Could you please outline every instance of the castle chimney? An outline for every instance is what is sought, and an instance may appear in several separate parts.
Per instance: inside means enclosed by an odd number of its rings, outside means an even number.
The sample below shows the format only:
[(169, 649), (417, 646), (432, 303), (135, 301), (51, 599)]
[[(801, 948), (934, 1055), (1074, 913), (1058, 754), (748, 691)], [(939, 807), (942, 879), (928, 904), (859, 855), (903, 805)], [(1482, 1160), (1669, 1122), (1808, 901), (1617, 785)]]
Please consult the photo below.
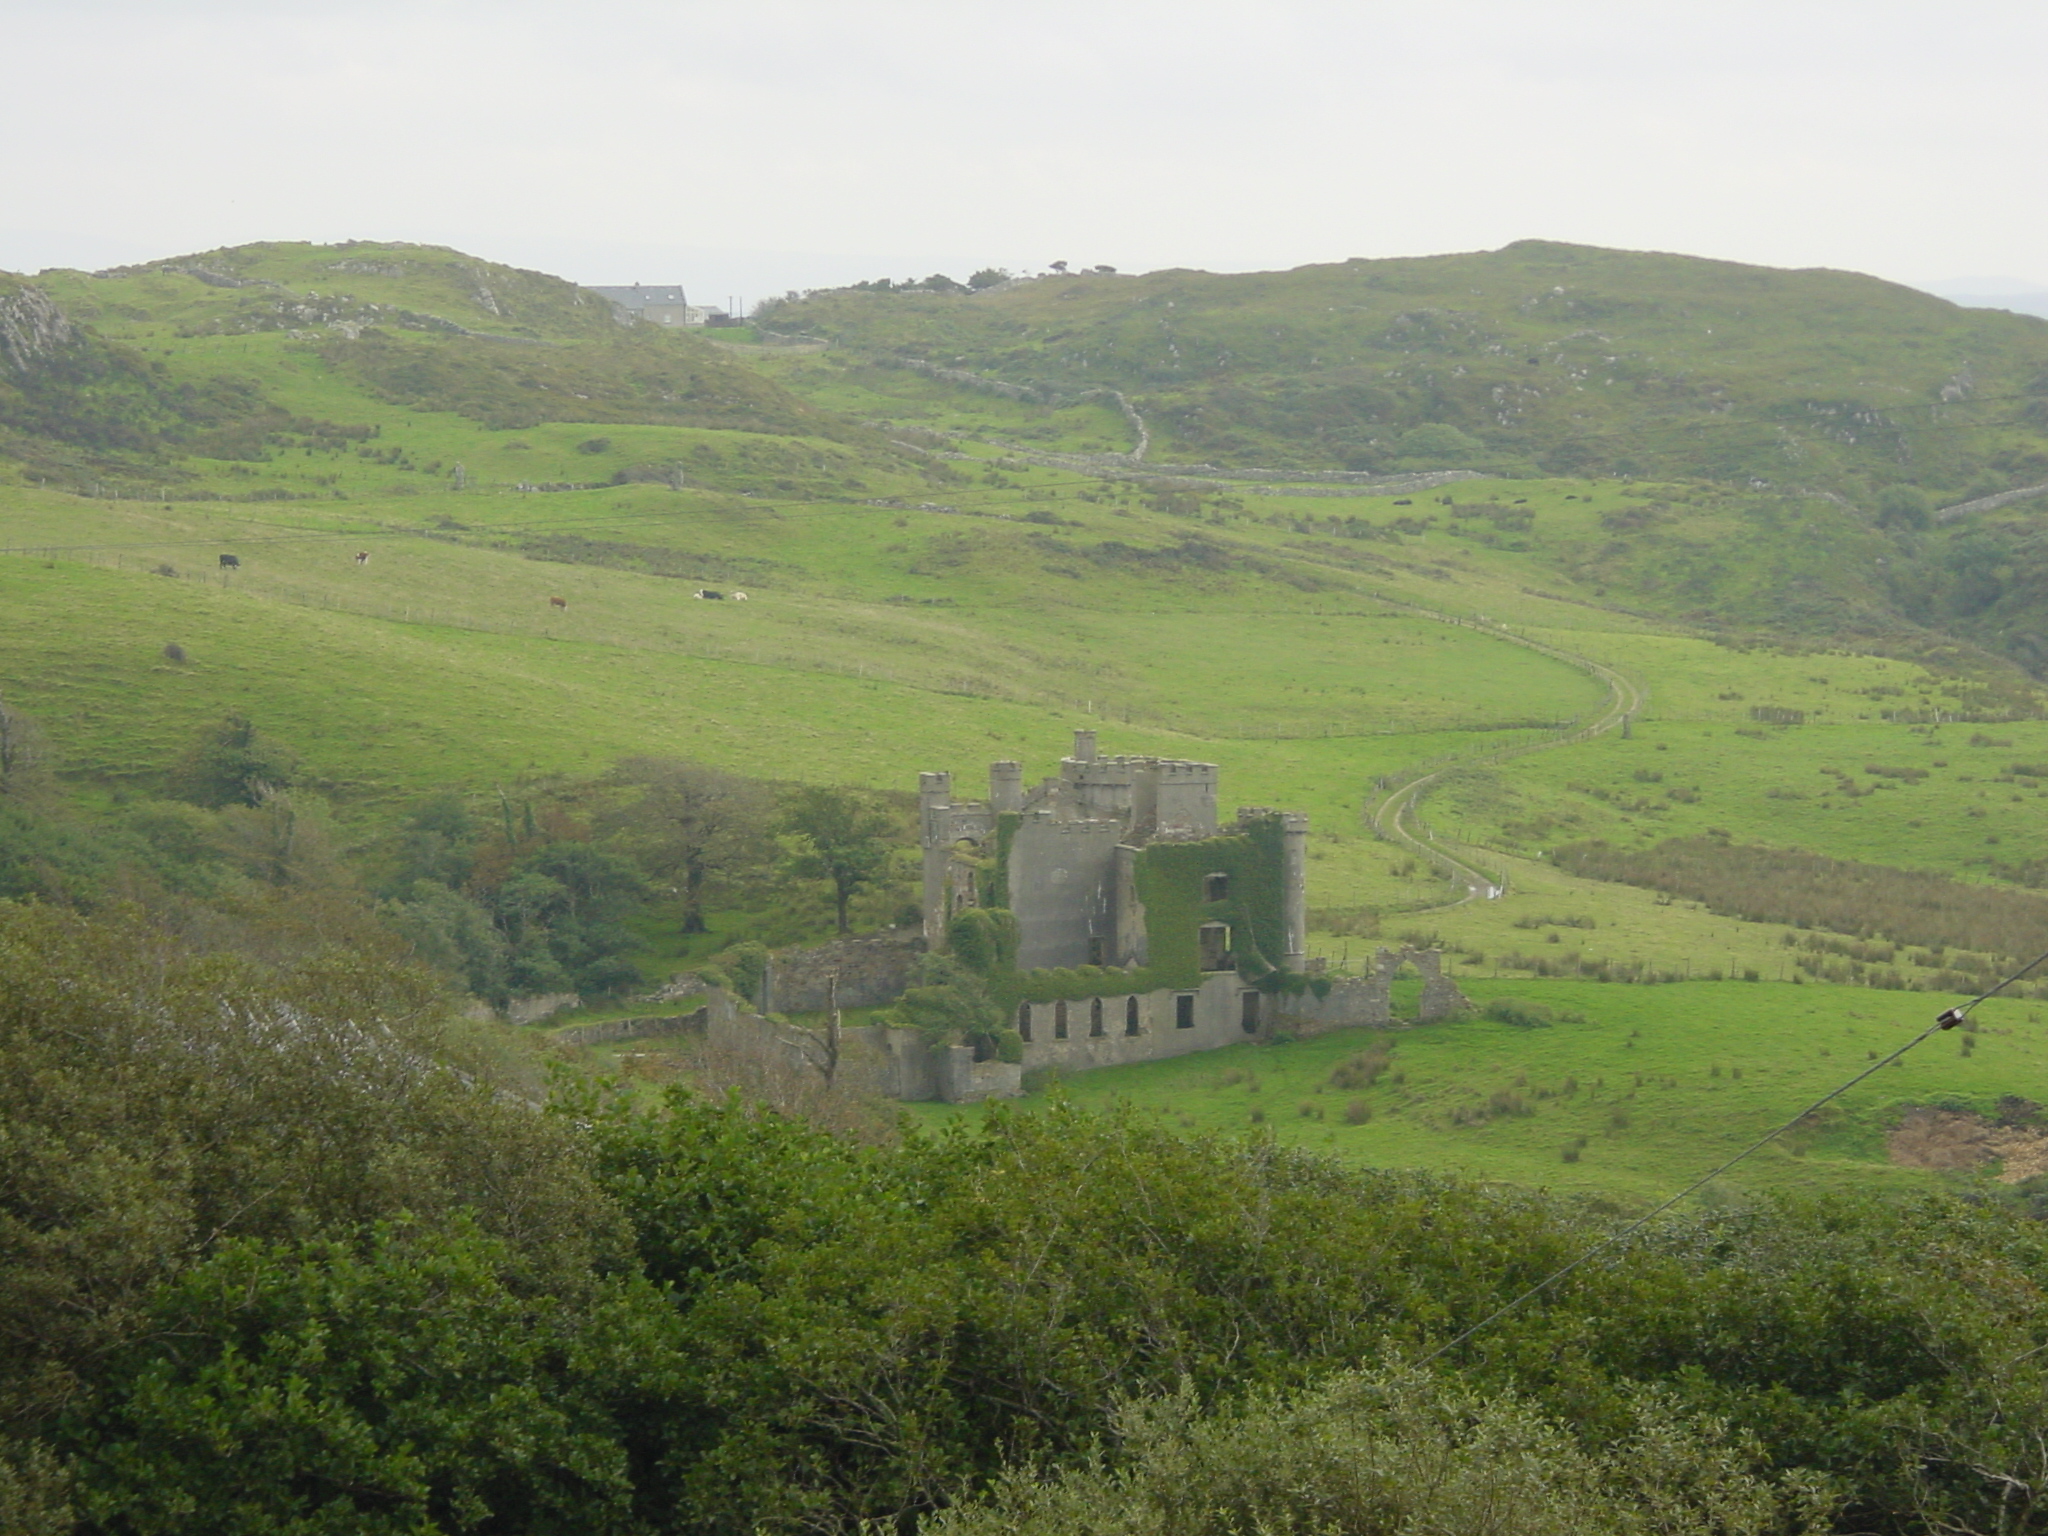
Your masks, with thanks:
[(1077, 729), (1074, 733), (1074, 744), (1072, 756), (1077, 761), (1093, 761), (1097, 756), (1097, 732), (1093, 729)]

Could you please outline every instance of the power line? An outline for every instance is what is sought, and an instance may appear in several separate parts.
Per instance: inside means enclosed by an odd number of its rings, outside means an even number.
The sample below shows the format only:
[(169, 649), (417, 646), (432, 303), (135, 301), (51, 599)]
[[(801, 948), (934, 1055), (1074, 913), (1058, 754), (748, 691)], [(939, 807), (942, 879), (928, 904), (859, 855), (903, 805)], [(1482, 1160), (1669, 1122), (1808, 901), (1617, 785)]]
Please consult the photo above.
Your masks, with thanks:
[(1945, 1010), (1925, 1030), (1881, 1060), (1875, 1062), (1674, 1195), (1643, 1216), (1508, 1301), (1417, 1362), (1425, 1366), (1453, 1350), (1599, 1256), (1620, 1245), (1644, 1227), (1854, 1087), (1901, 1058), (1936, 1033), (1960, 1026), (1977, 1006), (2006, 989), (2048, 961), (2046, 952), (1962, 1005)]

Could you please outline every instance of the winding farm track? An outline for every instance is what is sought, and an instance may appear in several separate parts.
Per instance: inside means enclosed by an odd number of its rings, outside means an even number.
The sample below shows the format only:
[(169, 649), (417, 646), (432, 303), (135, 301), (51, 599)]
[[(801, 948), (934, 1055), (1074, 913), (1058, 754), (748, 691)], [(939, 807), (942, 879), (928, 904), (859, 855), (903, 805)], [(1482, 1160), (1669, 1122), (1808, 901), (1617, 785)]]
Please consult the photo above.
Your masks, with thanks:
[(1617, 727), (1642, 707), (1642, 691), (1616, 669), (1586, 657), (1493, 626), (1411, 607), (1411, 611), (1444, 623), (1471, 628), (1494, 639), (1521, 646), (1573, 666), (1605, 684), (1610, 693), (1592, 723), (1546, 740), (1468, 757), (1401, 775), (1368, 810), (1368, 822), (1379, 837), (1414, 851), (1445, 870), (1448, 877), (1466, 888), (1463, 897), (1426, 910), (1444, 910), (1505, 890), (1505, 877), (1496, 877), (1445, 850), (1420, 822), (1416, 814), (1421, 796), (1451, 775), (1591, 739)]
[[(1425, 792), (1455, 774), (1591, 739), (1622, 724), (1643, 706), (1643, 692), (1617, 669), (1569, 651), (1516, 634), (1502, 626), (1462, 618), (1375, 593), (1375, 599), (1433, 621), (1473, 630), (1496, 640), (1520, 646), (1565, 663), (1604, 683), (1609, 697), (1591, 723), (1546, 740), (1457, 759), (1401, 775), (1368, 810), (1367, 821), (1377, 835), (1429, 860), (1465, 889), (1457, 900), (1420, 910), (1441, 911), (1505, 892), (1507, 882), (1446, 851), (1419, 821), (1416, 810)], [(1150, 447), (1150, 431), (1138, 409), (1120, 391), (1099, 388), (1076, 398), (1105, 393), (1113, 397), (1135, 436), (1131, 453), (1110, 456), (1019, 454), (1025, 458), (1113, 478), (1140, 478), (1142, 473), (1118, 473), (1099, 465), (1103, 456), (1137, 467)], [(1289, 487), (1274, 494), (1332, 494), (1329, 490)], [(949, 377), (992, 383), (954, 370), (932, 370)], [(1409, 487), (1387, 484), (1374, 489), (1386, 495)], [(1441, 483), (1435, 476), (1418, 476), (1415, 489), (1429, 488), (1418, 482)], [(1248, 475), (1277, 476), (1281, 471), (1251, 470)], [(1464, 472), (1453, 472), (1444, 478), (1479, 478)], [(2013, 497), (2048, 491), (2046, 485)]]

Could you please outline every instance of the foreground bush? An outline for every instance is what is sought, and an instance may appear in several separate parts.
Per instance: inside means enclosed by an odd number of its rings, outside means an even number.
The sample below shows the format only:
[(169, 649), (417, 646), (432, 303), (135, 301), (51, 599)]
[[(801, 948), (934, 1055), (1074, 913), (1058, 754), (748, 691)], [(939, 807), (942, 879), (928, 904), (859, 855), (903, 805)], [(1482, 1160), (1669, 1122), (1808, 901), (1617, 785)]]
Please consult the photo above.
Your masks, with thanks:
[(1663, 1222), (1442, 1356), (1444, 1379), (1346, 1376), (1362, 1360), (1417, 1361), (1599, 1241), (1626, 1213), (1420, 1175), (1350, 1170), (1261, 1140), (1185, 1140), (1138, 1116), (994, 1109), (943, 1134), (852, 1142), (744, 1100), (671, 1095), (653, 1107), (582, 1086), (543, 1114), (533, 1082), (442, 1022), (443, 998), (418, 972), (338, 955), (275, 970), (188, 956), (141, 924), (0, 906), (0, 1528), (129, 1536), (176, 1531), (755, 1533), (1014, 1518), (1024, 1530), (1756, 1531), (1798, 1520), (1824, 1485), (1839, 1531), (2028, 1533), (2048, 1525), (2048, 1231), (2008, 1208), (1947, 1198), (1777, 1200)]
[(1335, 1532), (1350, 1536), (1401, 1536), (1413, 1532), (1467, 1532), (1498, 1536), (1747, 1536), (1816, 1528), (1830, 1501), (1826, 1490), (1808, 1478), (1762, 1479), (1750, 1471), (1756, 1455), (1714, 1422), (1686, 1421), (1648, 1393), (1631, 1401), (1628, 1428), (1609, 1445), (1592, 1450), (1512, 1395), (1488, 1397), (1425, 1374), (1348, 1372), (1294, 1402), (1266, 1392), (1206, 1415), (1191, 1391), (1123, 1407), (1113, 1425), (1117, 1453), (1061, 1474), (1011, 1473), (982, 1500), (945, 1513), (921, 1527), (928, 1536), (1267, 1536)]

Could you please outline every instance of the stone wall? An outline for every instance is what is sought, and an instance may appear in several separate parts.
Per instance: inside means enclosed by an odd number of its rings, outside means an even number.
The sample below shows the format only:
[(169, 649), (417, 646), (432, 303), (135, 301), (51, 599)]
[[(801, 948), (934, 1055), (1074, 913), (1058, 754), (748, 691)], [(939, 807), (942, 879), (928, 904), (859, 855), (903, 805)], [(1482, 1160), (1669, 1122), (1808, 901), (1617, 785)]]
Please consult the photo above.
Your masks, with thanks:
[(966, 1046), (952, 1046), (941, 1052), (938, 1067), (938, 1097), (947, 1103), (972, 1103), (995, 1097), (1013, 1098), (1022, 1096), (1022, 1065), (993, 1060), (976, 1062), (974, 1050)]
[(1454, 1016), (1472, 1007), (1453, 981), (1443, 975), (1441, 951), (1405, 949), (1398, 951), (1379, 949), (1371, 975), (1336, 979), (1327, 998), (1317, 999), (1312, 993), (1275, 1000), (1275, 1026), (1300, 1034), (1313, 1034), (1344, 1027), (1365, 1026), (1383, 1027), (1392, 1022), (1390, 995), (1392, 980), (1403, 966), (1413, 966), (1423, 982), (1416, 1018), (1423, 1024)]
[(507, 1003), (504, 1012), (506, 1020), (513, 1025), (526, 1025), (581, 1006), (582, 999), (575, 993), (546, 994), (510, 999)]
[(838, 1002), (841, 1009), (881, 1006), (895, 1001), (911, 983), (917, 960), (926, 948), (921, 934), (904, 928), (869, 937), (843, 939), (813, 947), (778, 951), (772, 956), (762, 991), (762, 1012), (812, 1012), (826, 1009), (829, 978), (838, 975)]
[(571, 1026), (558, 1031), (554, 1037), (557, 1042), (566, 1045), (586, 1045), (619, 1040), (660, 1037), (687, 1033), (701, 1035), (706, 1032), (710, 1011), (708, 1006), (686, 1014), (646, 1016), (611, 1020), (579, 1026)]

